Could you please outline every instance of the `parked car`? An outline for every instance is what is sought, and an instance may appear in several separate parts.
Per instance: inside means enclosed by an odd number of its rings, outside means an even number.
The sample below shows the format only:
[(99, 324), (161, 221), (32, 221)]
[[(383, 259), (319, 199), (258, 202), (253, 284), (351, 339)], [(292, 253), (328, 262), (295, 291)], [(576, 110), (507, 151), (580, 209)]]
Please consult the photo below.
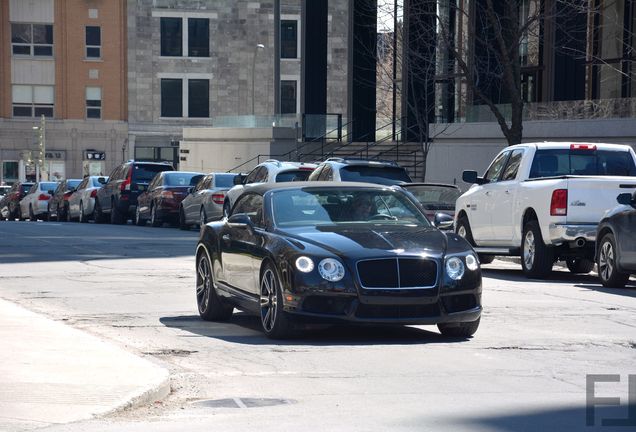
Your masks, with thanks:
[(246, 177), (240, 175), (235, 178), (235, 186), (230, 189), (226, 194), (223, 207), (224, 216), (228, 215), (231, 208), (238, 197), (247, 189), (261, 183), (274, 183), (296, 181), (306, 181), (317, 166), (316, 164), (299, 162), (283, 162), (271, 159), (264, 162), (256, 166)]
[(228, 173), (210, 173), (200, 179), (196, 186), (190, 189), (189, 193), (184, 199), (181, 204), (179, 220), (179, 225), (181, 229), (187, 229), (194, 224), (204, 225), (209, 221), (219, 219), (223, 217), (223, 206), (227, 190), (233, 187), (234, 181), (238, 174)]
[(400, 186), (413, 195), (422, 206), (429, 220), (434, 220), (435, 214), (441, 212), (454, 216), (455, 212), (455, 206), (457, 198), (461, 195), (461, 191), (457, 186), (448, 184), (420, 183), (405, 183)]
[(130, 217), (135, 215), (137, 204), (137, 198), (147, 187), (156, 174), (165, 171), (173, 171), (174, 169), (169, 163), (128, 161), (116, 167), (110, 175), (106, 184), (98, 190), (95, 199), (95, 214), (94, 218), (96, 223), (104, 223), (109, 219), (112, 224), (124, 224)]
[(627, 187), (636, 189), (636, 157), (630, 146), (606, 144), (546, 143), (521, 144), (505, 148), (495, 158), (483, 177), (478, 177), (476, 171), (464, 171), (462, 179), (473, 186), (457, 200), (456, 231), (472, 243), (484, 262), (496, 255), (520, 255), (523, 271), (529, 277), (546, 277), (551, 271), (555, 260), (564, 260), (572, 273), (589, 273), (594, 265), (596, 236), (598, 225), (605, 211), (615, 206), (615, 197)]
[(0, 185), (0, 200), (11, 190), (11, 186), (7, 185)]
[(7, 220), (21, 219), (20, 205), (19, 204), (22, 199), (34, 184), (30, 182), (15, 182), (12, 186), (8, 193), (0, 200), (0, 215)]
[(189, 190), (205, 175), (203, 173), (195, 172), (171, 171), (165, 171), (157, 174), (148, 186), (147, 190), (138, 196), (138, 202), (135, 217), (135, 224), (144, 226), (149, 219), (151, 226), (157, 227), (161, 226), (165, 222), (174, 222), (178, 221), (181, 202), (188, 194)]
[(58, 182), (36, 182), (31, 187), (24, 197), (20, 202), (20, 219), (28, 218), (32, 221), (36, 221), (40, 217), (44, 217), (48, 215), (48, 203), (52, 196), (50, 192), (55, 190), (58, 186)]
[(81, 183), (82, 179), (66, 179), (58, 183), (57, 188), (53, 191), (49, 191), (49, 193), (53, 192), (51, 198), (48, 203), (47, 210), (47, 219), (51, 220), (55, 219), (59, 221), (66, 221), (68, 217), (68, 199), (74, 191), (77, 186)]
[(102, 176), (86, 176), (81, 182), (76, 189), (71, 195), (68, 200), (68, 215), (70, 220), (77, 220), (83, 223), (87, 222), (94, 216), (94, 205), (97, 192), (108, 180), (108, 177)]
[(636, 192), (619, 194), (617, 198), (619, 205), (606, 213), (599, 225), (596, 238), (597, 251), (596, 258), (598, 274), (603, 286), (608, 287), (622, 288), (628, 283), (630, 274), (636, 274)]
[(393, 185), (407, 183), (412, 181), (406, 170), (395, 162), (391, 161), (370, 160), (354, 158), (348, 158), (332, 157), (321, 163), (308, 178), (309, 181), (336, 181), (363, 182), (387, 185)]
[(309, 182), (301, 183), (263, 184), (252, 187), (239, 197), (228, 218), (204, 225), (196, 251), (196, 297), (200, 316), (206, 320), (228, 320), (235, 307), (259, 315), (264, 334), (272, 338), (284, 338), (293, 331), (293, 319), (300, 318), (311, 321), (378, 323), (401, 325), (412, 324), (437, 324), (443, 335), (465, 337), (474, 334), (479, 325), (481, 310), (481, 272), (478, 261), (470, 245), (456, 234), (442, 232), (432, 226), (413, 199), (402, 190), (360, 183)]

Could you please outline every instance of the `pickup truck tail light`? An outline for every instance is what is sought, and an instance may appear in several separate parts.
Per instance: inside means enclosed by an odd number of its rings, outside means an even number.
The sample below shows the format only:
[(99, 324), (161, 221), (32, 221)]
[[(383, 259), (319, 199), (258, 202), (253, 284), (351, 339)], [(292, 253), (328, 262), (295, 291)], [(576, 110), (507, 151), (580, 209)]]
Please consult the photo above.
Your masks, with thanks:
[(592, 144), (571, 144), (570, 146), (570, 150), (582, 150), (595, 151), (597, 150), (597, 146)]
[(216, 204), (224, 204), (224, 200), (225, 196), (223, 193), (213, 193), (211, 197), (212, 201)]
[(567, 211), (568, 189), (558, 189), (553, 191), (552, 196), (550, 207), (550, 216), (567, 216)]

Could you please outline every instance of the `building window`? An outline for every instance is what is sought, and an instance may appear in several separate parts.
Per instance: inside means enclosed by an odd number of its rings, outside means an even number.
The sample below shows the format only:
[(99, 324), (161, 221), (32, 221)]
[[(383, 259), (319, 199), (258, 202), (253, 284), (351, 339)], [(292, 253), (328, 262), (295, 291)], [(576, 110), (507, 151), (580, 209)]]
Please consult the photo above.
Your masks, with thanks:
[(86, 87), (86, 118), (91, 119), (101, 119), (102, 103), (102, 93), (100, 87)]
[(53, 56), (53, 26), (50, 24), (33, 24), (11, 23), (11, 31), (12, 53), (15, 55), (38, 56)]
[(101, 28), (98, 26), (87, 26), (85, 29), (86, 56), (86, 58), (97, 59), (101, 58)]
[(12, 88), (12, 105), (14, 117), (39, 117), (43, 115), (47, 117), (53, 117), (54, 101), (54, 86), (42, 86), (14, 85)]
[(281, 58), (286, 59), (294, 59), (298, 58), (298, 21), (294, 20), (281, 20)]
[(2, 161), (2, 175), (0, 181), (10, 185), (18, 181), (19, 169), (19, 165), (18, 161)]
[(206, 79), (190, 79), (188, 82), (188, 116), (192, 118), (209, 118), (209, 81)]
[(161, 56), (182, 56), (182, 18), (161, 17), (160, 21), (161, 43)]
[(161, 79), (161, 117), (183, 117), (183, 104), (182, 79)]
[(294, 80), (282, 80), (281, 83), (281, 114), (297, 114), (297, 82)]
[(188, 21), (188, 56), (193, 57), (209, 57), (209, 19), (205, 18), (190, 18)]

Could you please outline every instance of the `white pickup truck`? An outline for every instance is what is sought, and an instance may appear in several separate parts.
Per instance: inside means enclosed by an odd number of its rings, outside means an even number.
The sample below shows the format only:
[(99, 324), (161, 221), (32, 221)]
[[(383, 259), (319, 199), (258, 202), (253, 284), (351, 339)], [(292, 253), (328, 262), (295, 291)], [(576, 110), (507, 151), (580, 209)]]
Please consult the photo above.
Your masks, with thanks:
[(547, 142), (523, 144), (507, 147), (497, 155), (483, 176), (479, 178), (476, 171), (463, 171), (463, 181), (474, 185), (456, 201), (455, 231), (470, 242), (478, 253), (482, 263), (488, 263), (497, 255), (520, 256), (524, 273), (530, 277), (542, 278), (548, 276), (556, 260), (565, 260), (572, 273), (588, 273), (594, 268), (596, 228), (606, 210), (615, 207), (617, 194), (636, 190), (636, 156), (631, 146), (610, 144), (579, 144)]

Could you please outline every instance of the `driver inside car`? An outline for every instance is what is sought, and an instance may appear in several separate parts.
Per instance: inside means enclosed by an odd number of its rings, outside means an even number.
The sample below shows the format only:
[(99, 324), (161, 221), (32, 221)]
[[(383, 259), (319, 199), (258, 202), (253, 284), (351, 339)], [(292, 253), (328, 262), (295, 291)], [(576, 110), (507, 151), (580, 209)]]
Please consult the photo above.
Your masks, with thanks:
[(378, 214), (378, 210), (373, 197), (367, 194), (358, 194), (353, 197), (350, 209), (351, 220), (356, 221), (365, 221)]

